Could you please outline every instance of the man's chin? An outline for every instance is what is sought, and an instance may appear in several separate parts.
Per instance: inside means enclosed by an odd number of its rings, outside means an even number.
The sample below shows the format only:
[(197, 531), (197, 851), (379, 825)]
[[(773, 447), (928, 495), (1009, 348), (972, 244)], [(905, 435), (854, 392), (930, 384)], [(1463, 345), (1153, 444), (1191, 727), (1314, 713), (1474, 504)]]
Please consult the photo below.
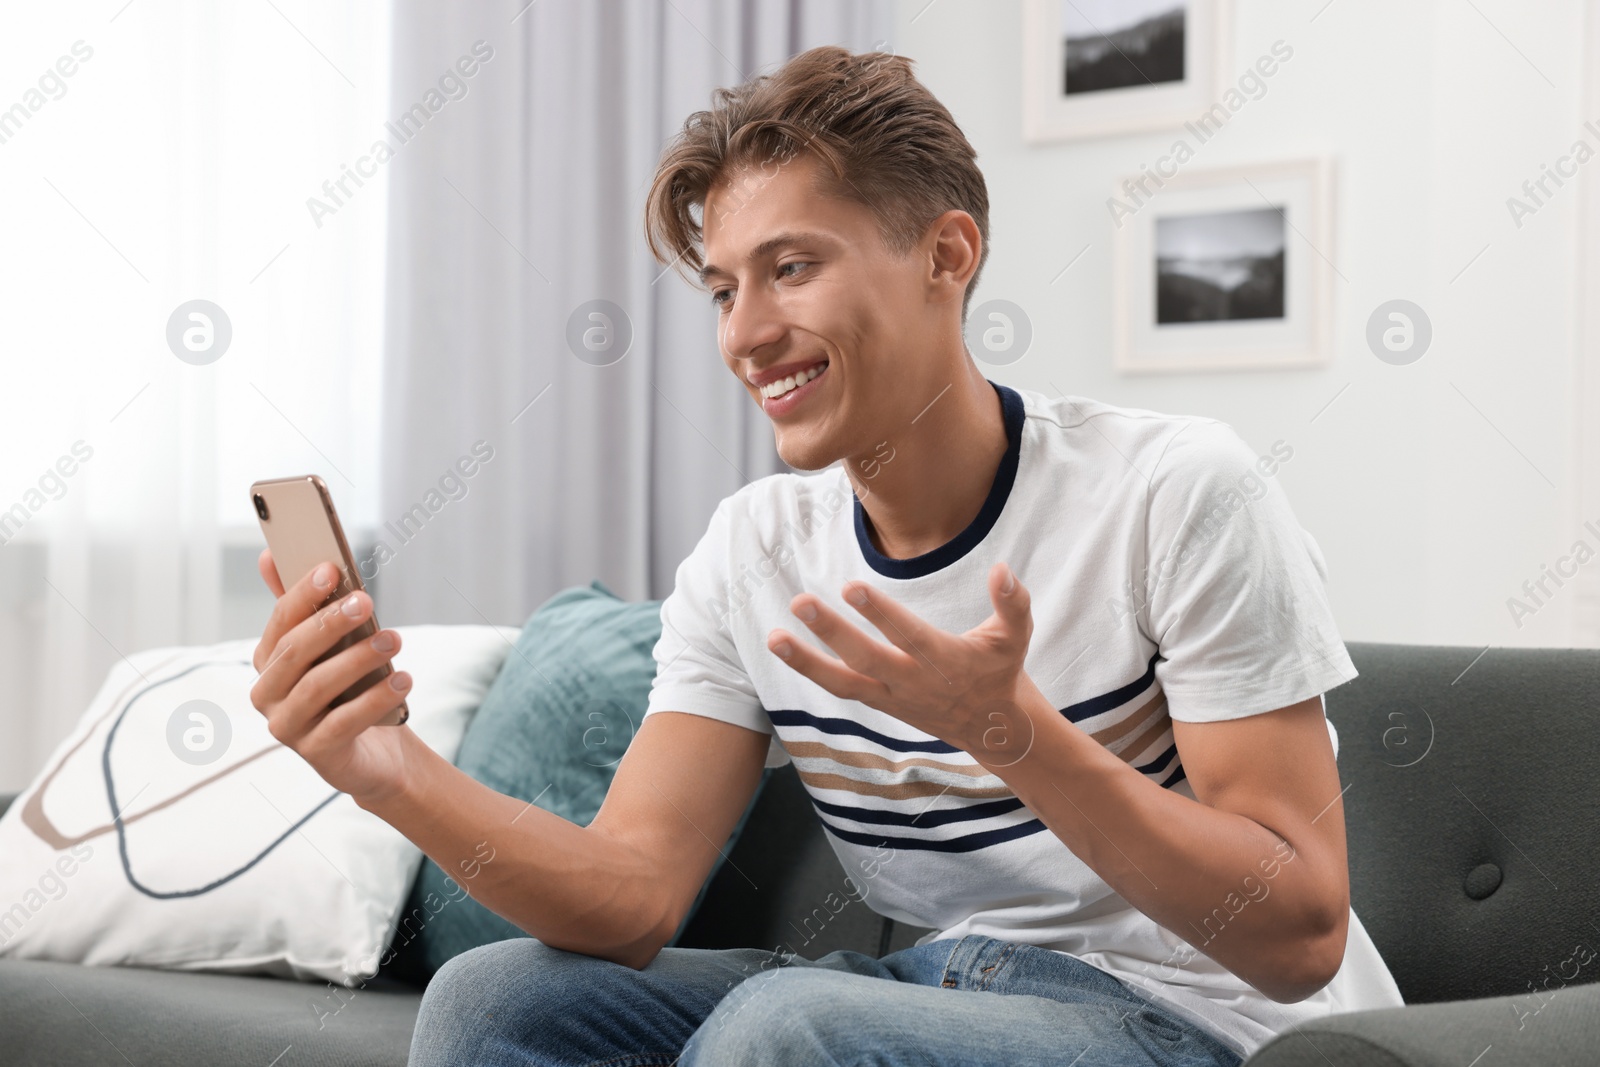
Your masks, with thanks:
[(837, 452), (818, 442), (804, 442), (786, 441), (780, 434), (775, 445), (779, 456), (787, 465), (796, 470), (807, 471), (817, 471), (830, 466), (840, 458)]

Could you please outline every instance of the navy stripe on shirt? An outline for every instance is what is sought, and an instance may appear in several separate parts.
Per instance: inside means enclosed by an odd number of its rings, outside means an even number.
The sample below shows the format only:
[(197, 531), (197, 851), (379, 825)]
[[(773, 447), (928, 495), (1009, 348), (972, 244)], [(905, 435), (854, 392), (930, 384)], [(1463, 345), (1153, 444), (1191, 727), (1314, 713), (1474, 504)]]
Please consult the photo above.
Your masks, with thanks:
[(926, 741), (907, 740), (888, 736), (853, 720), (818, 716), (796, 709), (769, 710), (768, 714), (775, 726), (812, 727), (825, 733), (855, 735), (897, 752), (924, 752), (952, 754), (961, 750), (936, 738)]
[[(853, 735), (873, 742), (896, 752), (923, 752), (953, 754), (959, 751), (956, 747), (940, 740), (916, 741), (891, 737), (853, 720), (815, 715), (798, 709), (777, 709), (767, 711), (774, 726), (812, 727), (824, 733)], [(1160, 656), (1158, 651), (1151, 657), (1145, 673), (1139, 678), (1108, 693), (1059, 709), (1070, 721), (1077, 723), (1128, 702), (1151, 684), (1155, 677), (1155, 665)]]
[(1045, 824), (1036, 818), (1015, 825), (971, 834), (948, 840), (930, 840), (889, 836), (849, 830), (833, 826), (824, 818), (822, 822), (827, 831), (845, 841), (856, 844), (940, 852), (967, 852), (1027, 836), (1046, 829)]
[[(1010, 826), (978, 832), (946, 840), (932, 840), (904, 837), (894, 837), (838, 827), (825, 818), (819, 818), (825, 829), (842, 840), (856, 844), (935, 852), (968, 852), (1022, 838), (1047, 828), (1043, 822), (1036, 818)], [(1006, 801), (989, 802), (966, 809), (950, 809), (933, 814), (948, 817), (927, 823), (933, 825), (956, 821), (954, 817), (989, 817), (1022, 807), (1020, 798)], [(869, 809), (852, 809), (812, 798), (813, 805), (822, 811), (859, 822), (879, 822), (897, 825), (910, 825), (897, 818), (862, 818), (862, 812), (875, 816), (892, 816), (900, 814)], [(1168, 780), (1162, 783), (1163, 788), (1171, 788), (1187, 777), (1180, 763)], [(978, 816), (969, 816), (975, 809), (986, 809)]]
[(1155, 665), (1160, 656), (1159, 651), (1152, 655), (1145, 673), (1140, 678), (1106, 694), (1083, 701), (1060, 710), (1071, 722), (1077, 723), (1126, 703), (1150, 685), (1155, 680)]
[(962, 807), (915, 813), (893, 810), (849, 806), (813, 798), (813, 803), (822, 813), (866, 823), (924, 828), (944, 825), (955, 822), (979, 820), (1009, 813), (1024, 806), (1020, 798), (1013, 798), (985, 801)]
[(1160, 773), (1166, 769), (1171, 762), (1178, 754), (1178, 750), (1175, 744), (1171, 744), (1159, 757), (1134, 769), (1144, 774)]

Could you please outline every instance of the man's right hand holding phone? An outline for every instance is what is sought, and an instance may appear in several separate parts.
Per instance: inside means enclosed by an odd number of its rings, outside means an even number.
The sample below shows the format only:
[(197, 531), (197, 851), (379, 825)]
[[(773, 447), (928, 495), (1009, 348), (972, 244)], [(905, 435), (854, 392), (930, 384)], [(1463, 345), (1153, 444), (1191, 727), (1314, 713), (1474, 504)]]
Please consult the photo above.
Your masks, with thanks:
[[(269, 548), (259, 557), (262, 577), (278, 598), (253, 659), (260, 676), (250, 695), (275, 738), (307, 761), (322, 778), (407, 837), (480, 903), (548, 945), (643, 969), (661, 951), (687, 914), (720, 849), (755, 791), (769, 735), (691, 714), (650, 716), (630, 745), (601, 809), (587, 826), (481, 783), (427, 746), (408, 724), (371, 729), (395, 709), (409, 690), (410, 677), (397, 671), (344, 704), (329, 708), (334, 698), (392, 658), (400, 644), (393, 630), (383, 630), (314, 665), (316, 660), (371, 616), (372, 600), (362, 591), (329, 603), (338, 584), (335, 564), (322, 561), (286, 592)], [(699, 759), (710, 765), (685, 775), (681, 769)]]
[(333, 562), (322, 562), (286, 591), (268, 548), (257, 562), (263, 579), (278, 598), (252, 660), (260, 676), (250, 693), (252, 703), (266, 718), (271, 736), (301, 756), (330, 785), (353, 796), (359, 803), (380, 800), (399, 791), (406, 780), (407, 753), (417, 739), (408, 726), (369, 729), (403, 702), (411, 685), (411, 675), (397, 670), (353, 699), (330, 710), (329, 704), (350, 686), (391, 659), (400, 648), (399, 634), (387, 628), (316, 665), (315, 660), (371, 615), (372, 599), (361, 590), (329, 603), (339, 576)]

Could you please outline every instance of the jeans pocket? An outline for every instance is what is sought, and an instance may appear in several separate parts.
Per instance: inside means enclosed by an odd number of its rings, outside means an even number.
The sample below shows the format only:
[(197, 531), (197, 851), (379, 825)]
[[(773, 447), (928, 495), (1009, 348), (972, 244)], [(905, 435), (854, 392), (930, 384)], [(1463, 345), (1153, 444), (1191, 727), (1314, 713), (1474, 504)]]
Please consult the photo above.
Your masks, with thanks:
[(1188, 1031), (1153, 1009), (1148, 1007), (1141, 1007), (1135, 1011), (1130, 1013), (1128, 1017), (1138, 1023), (1147, 1033), (1176, 1045), (1189, 1035)]
[(1173, 1016), (1148, 1003), (1124, 1014), (1124, 1025), (1137, 1026), (1141, 1031), (1157, 1041), (1159, 1046), (1188, 1062), (1196, 1055), (1210, 1058), (1211, 1062), (1237, 1067), (1243, 1062), (1241, 1056), (1226, 1044), (1194, 1023)]

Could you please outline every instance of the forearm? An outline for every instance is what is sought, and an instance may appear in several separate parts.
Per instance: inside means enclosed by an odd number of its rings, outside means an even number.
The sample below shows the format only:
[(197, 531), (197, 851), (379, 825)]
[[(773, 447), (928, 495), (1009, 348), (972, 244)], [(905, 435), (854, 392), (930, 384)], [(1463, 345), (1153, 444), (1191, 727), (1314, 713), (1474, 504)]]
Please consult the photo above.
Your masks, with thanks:
[(653, 872), (643, 857), (625, 845), (526, 802), (501, 794), (471, 778), (417, 740), (407, 752), (406, 788), (385, 798), (357, 798), (357, 803), (399, 830), (476, 900), (545, 944), (642, 968), (659, 950), (665, 917)]
[[(1316, 865), (1276, 831), (1242, 815), (1213, 808), (1155, 783), (1059, 714), (1028, 680), (1023, 705), (1033, 736), (1024, 756), (987, 757), (980, 743), (962, 746), (1002, 779), (1068, 848), (1133, 906), (1272, 998), (1287, 1002), (1307, 997), (1323, 984), (1322, 968), (1335, 950), (1343, 952), (1342, 915), (1330, 915)], [(1164, 975), (1175, 978), (1183, 956), (1165, 964)]]

